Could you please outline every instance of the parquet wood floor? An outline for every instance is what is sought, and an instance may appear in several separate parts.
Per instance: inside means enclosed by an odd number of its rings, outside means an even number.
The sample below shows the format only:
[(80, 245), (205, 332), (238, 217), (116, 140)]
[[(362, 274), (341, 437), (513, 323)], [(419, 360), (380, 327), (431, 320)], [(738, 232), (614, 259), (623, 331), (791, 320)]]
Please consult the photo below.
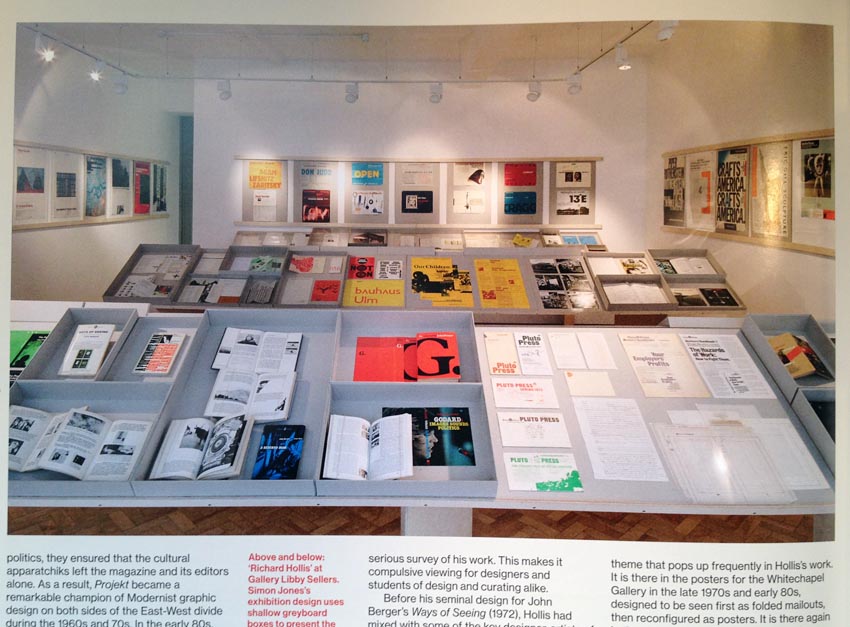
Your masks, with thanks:
[[(8, 533), (24, 535), (399, 535), (401, 526), (400, 509), (385, 507), (345, 507), (157, 508), (18, 508), (8, 509)], [(807, 542), (813, 539), (814, 516), (723, 516), (611, 513), (478, 509), (473, 511), (473, 535), (477, 537), (497, 537), (685, 542)]]

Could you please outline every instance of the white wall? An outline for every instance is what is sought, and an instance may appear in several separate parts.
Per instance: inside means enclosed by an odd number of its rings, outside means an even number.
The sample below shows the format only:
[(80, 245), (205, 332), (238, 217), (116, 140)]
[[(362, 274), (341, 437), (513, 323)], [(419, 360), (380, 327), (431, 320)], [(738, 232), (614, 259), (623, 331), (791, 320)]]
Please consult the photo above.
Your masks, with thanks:
[(660, 54), (654, 56), (648, 73), (647, 126), (647, 162), (649, 170), (646, 201), (646, 246), (708, 248), (728, 272), (728, 280), (753, 312), (811, 313), (820, 320), (835, 319), (835, 262), (831, 258), (693, 235), (685, 236), (662, 232), (663, 152), (788, 133), (821, 130), (833, 127), (833, 55), (830, 28), (778, 23), (706, 22), (683, 24), (672, 39), (658, 47)]
[(80, 55), (61, 49), (52, 65), (43, 65), (34, 53), (34, 34), (19, 28), (16, 61), (15, 108), (15, 140), (169, 161), (166, 198), (170, 217), (106, 225), (80, 226), (14, 232), (12, 238), (12, 299), (99, 300), (104, 291), (139, 243), (176, 243), (178, 239), (178, 111), (191, 111), (191, 86), (187, 83), (131, 80), (128, 95), (115, 95), (110, 81), (95, 84), (86, 78), (87, 63)]
[(494, 84), (477, 87), (444, 86), (444, 99), (439, 105), (429, 103), (427, 85), (360, 85), (360, 100), (352, 105), (344, 102), (344, 85), (232, 81), (233, 98), (222, 102), (217, 95), (214, 81), (197, 82), (195, 94), (194, 241), (209, 248), (227, 245), (235, 233), (234, 221), (241, 220), (241, 165), (233, 159), (235, 155), (322, 157), (340, 158), (379, 157), (390, 159), (421, 158), (465, 158), (603, 156), (597, 167), (597, 222), (604, 225), (603, 238), (613, 249), (642, 249), (643, 218), (640, 203), (644, 197), (645, 109), (640, 105), (624, 111), (621, 100), (645, 101), (645, 80), (641, 71), (618, 72), (610, 59), (604, 59), (585, 73), (583, 93), (569, 97), (564, 84), (544, 84), (543, 95), (535, 104), (525, 99), (525, 84)]

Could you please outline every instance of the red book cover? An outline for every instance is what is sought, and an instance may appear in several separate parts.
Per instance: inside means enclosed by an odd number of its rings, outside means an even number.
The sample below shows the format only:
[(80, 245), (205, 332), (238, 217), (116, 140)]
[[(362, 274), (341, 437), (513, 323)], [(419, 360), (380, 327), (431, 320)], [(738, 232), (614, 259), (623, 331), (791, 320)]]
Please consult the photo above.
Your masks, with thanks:
[(313, 284), (311, 296), (311, 302), (337, 302), (339, 298), (341, 281), (337, 280), (316, 280)]
[(150, 212), (151, 192), (151, 162), (134, 161), (134, 214), (147, 214)]
[(417, 345), (417, 337), (403, 337), (404, 354), (404, 381), (418, 381)]
[(394, 337), (358, 337), (356, 345), (353, 381), (396, 381), (401, 382), (405, 380), (404, 373), (404, 338)]
[(349, 256), (349, 263), (347, 278), (352, 279), (374, 279), (375, 257), (367, 257)]
[(418, 381), (438, 381), (443, 382), (460, 380), (460, 366), (459, 349), (455, 332), (426, 332), (417, 334), (417, 351)]

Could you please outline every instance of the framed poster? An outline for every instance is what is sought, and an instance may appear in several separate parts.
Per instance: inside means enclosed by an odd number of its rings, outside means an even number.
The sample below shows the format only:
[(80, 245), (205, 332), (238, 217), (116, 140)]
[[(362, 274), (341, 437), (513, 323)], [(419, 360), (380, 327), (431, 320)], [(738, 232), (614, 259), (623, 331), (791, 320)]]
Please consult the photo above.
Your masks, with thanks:
[(53, 151), (52, 156), (52, 173), (53, 181), (50, 206), (50, 221), (59, 221), (78, 220), (82, 218), (82, 154), (63, 151)]
[(596, 165), (594, 161), (580, 161), (576, 162), (558, 161), (550, 163), (549, 186), (549, 224), (563, 224), (582, 225), (595, 223), (595, 171)]
[(835, 249), (835, 220), (836, 210), (832, 176), (834, 161), (834, 137), (794, 140), (792, 148), (793, 177), (792, 182), (792, 242), (797, 243)]
[(542, 223), (542, 215), (541, 206), (543, 194), (543, 162), (505, 162), (498, 165), (499, 171), (497, 192), (499, 201), (499, 207), (498, 222), (502, 224), (513, 224)]
[(97, 217), (106, 215), (107, 189), (107, 158), (103, 156), (93, 155), (85, 155), (86, 178), (85, 217)]
[(132, 161), (129, 159), (115, 158), (111, 158), (110, 162), (111, 168), (111, 199), (109, 205), (108, 215), (114, 216), (131, 215), (131, 203), (133, 199), (131, 187), (131, 177)]
[(48, 174), (48, 158), (47, 151), (43, 149), (24, 146), (15, 146), (15, 188), (13, 221), (14, 225), (39, 223), (48, 222), (48, 196), (46, 186)]
[(663, 211), (663, 224), (667, 226), (685, 226), (685, 156), (674, 156), (668, 158), (664, 170)]
[(338, 166), (337, 162), (319, 161), (296, 161), (294, 165), (294, 185), (295, 221), (314, 223), (329, 223), (338, 221), (336, 209), (331, 203), (336, 200), (338, 173)]
[(735, 233), (748, 235), (748, 226), (749, 166), (748, 168), (749, 146), (730, 148), (717, 151), (717, 181), (715, 199), (715, 229), (719, 232)]
[(153, 210), (158, 213), (167, 211), (167, 203), (166, 196), (167, 192), (166, 179), (166, 166), (162, 164), (153, 163)]
[(765, 237), (791, 240), (791, 215), (792, 149), (790, 140), (751, 146), (750, 159), (751, 164), (750, 187), (750, 221), (751, 235), (755, 237)]
[(346, 175), (344, 197), (346, 222), (365, 224), (385, 224), (389, 222), (389, 165), (383, 162), (363, 161), (356, 161), (346, 165)]
[(148, 161), (134, 161), (134, 214), (150, 214), (151, 192), (151, 163)]
[(712, 151), (707, 151), (686, 155), (686, 186), (685, 203), (686, 225), (690, 228), (711, 231), (715, 229), (714, 210), (714, 188), (716, 181), (716, 173), (717, 153)]
[(395, 222), (401, 224), (431, 224), (436, 223), (438, 218), (436, 203), (440, 196), (440, 164), (427, 162), (403, 162), (394, 164), (395, 198), (396, 207)]

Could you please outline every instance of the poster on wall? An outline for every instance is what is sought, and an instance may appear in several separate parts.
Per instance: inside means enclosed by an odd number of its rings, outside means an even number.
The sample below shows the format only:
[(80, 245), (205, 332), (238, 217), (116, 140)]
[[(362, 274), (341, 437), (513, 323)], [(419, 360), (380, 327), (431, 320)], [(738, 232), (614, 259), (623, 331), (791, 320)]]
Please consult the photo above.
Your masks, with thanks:
[(592, 196), (590, 188), (586, 190), (580, 189), (574, 189), (566, 190), (560, 189), (556, 191), (556, 215), (561, 216), (589, 216)]
[(668, 157), (664, 171), (663, 210), (663, 224), (667, 226), (685, 226), (685, 156)]
[(535, 187), (537, 184), (537, 163), (505, 163), (504, 168), (504, 187)]
[(85, 213), (86, 217), (106, 216), (107, 166), (107, 158), (102, 156), (90, 155), (85, 155), (86, 173), (86, 186)]
[(278, 193), (283, 189), (283, 169), (281, 161), (265, 160), (248, 161), (247, 183), (251, 198), (251, 214), (250, 218), (252, 221), (265, 222), (275, 221), (277, 216)]
[(299, 185), (303, 189), (310, 188), (319, 189), (317, 188), (330, 189), (333, 185), (335, 181), (335, 164), (331, 162), (297, 162), (296, 169)]
[(383, 214), (384, 210), (384, 195), (383, 191), (355, 191), (352, 195), (352, 215), (376, 215)]
[(52, 157), (53, 186), (51, 204), (51, 221), (79, 220), (82, 216), (81, 170), (82, 158), (81, 154), (62, 151), (54, 151)]
[(689, 228), (712, 231), (715, 227), (714, 212), (714, 187), (716, 180), (716, 172), (717, 154), (712, 151), (689, 154), (686, 159), (686, 189), (685, 202), (686, 224)]
[(802, 140), (800, 146), (802, 182), (801, 217), (807, 220), (835, 220), (835, 203), (831, 183), (834, 149), (834, 138), (824, 139)]
[(130, 215), (132, 197), (130, 184), (132, 163), (130, 159), (111, 158), (111, 200), (108, 215), (113, 216)]
[(47, 152), (43, 149), (15, 146), (15, 173), (16, 179), (13, 225), (47, 222), (48, 218), (48, 207), (46, 186), (47, 174)]
[(330, 223), (330, 210), (331, 194), (330, 190), (324, 190), (306, 189), (302, 191), (302, 221), (310, 223)]
[(166, 212), (167, 208), (166, 193), (167, 189), (166, 184), (166, 165), (153, 164), (153, 208), (154, 212)]
[(588, 188), (592, 187), (592, 162), (562, 162), (555, 164), (555, 170), (556, 174), (555, 181), (556, 188)]
[(750, 227), (752, 236), (785, 239), (790, 239), (791, 232), (790, 215), (792, 147), (790, 141), (784, 141), (752, 146), (750, 156), (751, 164), (750, 187)]
[(452, 164), (453, 172), (453, 182), (454, 186), (458, 187), (462, 186), (480, 188), (483, 190), (485, 182), (485, 162), (464, 162), (462, 163), (456, 163)]
[(384, 183), (384, 164), (371, 162), (352, 162), (352, 171), (351, 182), (352, 186), (382, 186)]
[(430, 163), (399, 163), (397, 183), (403, 187), (423, 187), (427, 188), (436, 186), (436, 175), (438, 164)]
[(749, 147), (738, 147), (730, 149), (719, 150), (717, 154), (717, 173), (715, 217), (716, 231), (720, 232), (748, 234), (748, 188), (749, 170), (748, 165)]
[(146, 214), (150, 213), (151, 194), (151, 164), (147, 161), (134, 161), (134, 214)]
[(277, 193), (277, 189), (256, 189), (252, 191), (252, 205), (253, 221), (275, 221), (276, 217)]
[(463, 189), (453, 191), (452, 204), (452, 212), (458, 214), (483, 214), (485, 211), (485, 194), (484, 190), (476, 189)]
[(433, 191), (429, 190), (405, 190), (401, 192), (401, 213), (425, 214), (429, 214), (433, 213)]
[(519, 191), (515, 192), (504, 192), (504, 211), (505, 215), (533, 215), (537, 213), (537, 194), (533, 191)]

